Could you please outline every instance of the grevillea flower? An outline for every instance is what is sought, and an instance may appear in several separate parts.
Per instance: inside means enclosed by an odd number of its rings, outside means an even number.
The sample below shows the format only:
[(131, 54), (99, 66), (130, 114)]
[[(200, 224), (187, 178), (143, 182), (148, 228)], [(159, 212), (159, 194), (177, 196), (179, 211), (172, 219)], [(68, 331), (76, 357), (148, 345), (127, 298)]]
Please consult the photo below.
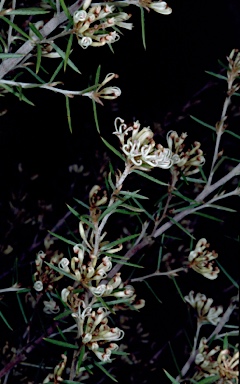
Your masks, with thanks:
[[(98, 47), (102, 46), (106, 44), (112, 44), (120, 39), (120, 35), (114, 30), (114, 26), (131, 30), (133, 27), (132, 23), (125, 22), (132, 16), (124, 12), (117, 12), (114, 5), (109, 6), (108, 4), (102, 6), (98, 5), (90, 7), (92, 1), (87, 1), (82, 5), (82, 9), (75, 12), (73, 16), (74, 27), (74, 31), (78, 39), (79, 45), (84, 49), (90, 46), (94, 47)], [(112, 29), (108, 32), (109, 27)]]
[(124, 120), (119, 117), (115, 119), (115, 129), (114, 134), (118, 137), (121, 144), (121, 148), (124, 154), (126, 159), (126, 163), (131, 166), (132, 169), (137, 169), (141, 170), (148, 171), (155, 167), (166, 169), (170, 168), (174, 163), (175, 161), (172, 156), (172, 152), (169, 148), (165, 148), (160, 144), (156, 144), (153, 138), (153, 132), (149, 127), (145, 127), (141, 129), (139, 121), (134, 122), (132, 126), (127, 126), (124, 122)]
[(210, 246), (209, 245), (206, 240), (207, 239), (203, 238), (198, 241), (194, 250), (190, 252), (189, 256), (188, 257), (189, 263), (189, 267), (196, 271), (196, 272), (201, 274), (205, 277), (211, 280), (212, 280), (216, 279), (220, 271), (219, 267), (214, 267), (213, 264), (213, 260), (215, 260), (218, 256), (218, 255), (214, 250), (210, 252), (206, 249)]
[(195, 359), (196, 364), (198, 369), (194, 376), (193, 375), (193, 380), (198, 382), (203, 378), (214, 376), (220, 377), (215, 382), (219, 384), (229, 384), (238, 383), (239, 371), (238, 367), (239, 365), (239, 352), (235, 350), (233, 354), (227, 349), (221, 350), (221, 347), (218, 345), (211, 349), (209, 347), (206, 338), (202, 338), (199, 345), (198, 352)]
[(184, 298), (191, 306), (197, 310), (198, 317), (198, 321), (201, 322), (209, 322), (214, 325), (217, 325), (221, 318), (220, 316), (223, 312), (223, 307), (221, 306), (211, 307), (213, 300), (212, 298), (207, 298), (204, 294), (198, 293), (194, 297), (194, 291), (190, 291), (190, 293), (186, 296)]
[(188, 134), (182, 133), (179, 137), (176, 131), (169, 131), (167, 135), (167, 141), (169, 149), (174, 153), (173, 158), (177, 157), (175, 160), (176, 168), (178, 168), (187, 176), (194, 174), (199, 172), (199, 167), (205, 163), (205, 159), (203, 155), (203, 151), (200, 148), (201, 144), (199, 142), (195, 141), (192, 148), (185, 151), (184, 150), (185, 145), (184, 142)]
[(118, 75), (113, 73), (109, 73), (105, 78), (101, 84), (93, 91), (84, 93), (83, 96), (86, 96), (90, 98), (100, 104), (103, 105), (101, 99), (106, 99), (111, 100), (115, 99), (121, 95), (121, 89), (115, 86), (105, 87), (103, 86), (114, 78), (118, 78)]
[[(78, 331), (77, 338), (82, 338), (82, 343), (86, 345), (89, 349), (93, 351), (100, 360), (107, 362), (111, 362), (110, 356), (112, 351), (117, 349), (119, 347), (117, 345), (112, 343), (112, 341), (118, 341), (124, 337), (124, 332), (117, 327), (110, 327), (108, 324), (108, 320), (107, 316), (111, 313), (104, 307), (100, 307), (95, 311), (90, 306), (86, 307), (82, 312), (81, 305), (86, 306), (83, 302), (79, 306), (77, 312), (72, 314), (72, 316), (75, 320), (77, 325)], [(99, 346), (105, 345), (107, 343), (111, 343), (105, 348), (104, 352), (99, 351)]]
[(136, 0), (134, 3), (134, 4), (142, 7), (148, 10), (148, 11), (151, 9), (158, 13), (165, 15), (168, 15), (172, 13), (172, 10), (165, 1), (159, 0), (161, 1), (143, 0)]

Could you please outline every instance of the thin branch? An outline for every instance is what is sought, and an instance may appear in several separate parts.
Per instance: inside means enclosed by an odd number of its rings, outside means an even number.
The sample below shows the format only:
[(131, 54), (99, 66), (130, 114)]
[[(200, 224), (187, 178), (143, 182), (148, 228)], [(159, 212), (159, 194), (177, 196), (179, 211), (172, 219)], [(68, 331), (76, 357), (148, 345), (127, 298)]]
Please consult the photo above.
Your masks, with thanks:
[[(208, 342), (214, 337), (219, 334), (219, 333), (228, 321), (232, 313), (236, 307), (236, 304), (231, 303), (225, 312), (220, 321), (213, 332), (212, 333), (207, 339), (207, 343)], [(185, 364), (184, 365), (179, 376), (175, 379), (178, 381), (186, 375), (194, 361), (195, 361), (196, 355), (198, 354), (199, 350), (199, 348), (194, 351), (191, 354), (189, 358)]]
[(80, 91), (65, 90), (58, 88), (56, 88), (55, 85), (58, 82), (54, 83), (40, 84), (34, 83), (36, 84), (19, 82), (8, 80), (0, 80), (0, 84), (4, 84), (12, 86), (19, 86), (23, 88), (24, 89), (36, 88), (41, 88), (49, 90), (54, 92), (63, 94), (67, 96), (82, 96), (84, 92)]
[[(239, 190), (238, 188), (232, 191), (227, 194), (213, 197), (210, 201), (205, 203), (200, 206), (194, 207), (189, 206), (189, 208), (179, 213), (173, 217), (173, 221), (169, 221), (164, 224), (159, 228), (150, 236), (146, 236), (141, 242), (134, 246), (126, 253), (124, 257), (129, 260), (129, 259), (143, 248), (148, 245), (154, 242), (154, 240), (168, 230), (172, 226), (174, 225), (174, 222), (179, 222), (185, 217), (201, 209), (207, 208), (208, 206), (216, 201), (230, 196), (239, 194)], [(203, 191), (196, 197), (195, 201), (201, 201), (220, 186), (224, 184), (232, 178), (240, 174), (240, 163), (225, 176), (219, 180), (215, 184), (206, 187), (204, 191)], [(122, 266), (121, 264), (117, 264), (110, 272), (108, 276), (112, 277), (120, 270)]]
[[(223, 106), (223, 108), (220, 121), (217, 123), (216, 128), (216, 134), (217, 134), (214, 152), (211, 168), (209, 176), (207, 183), (207, 186), (210, 186), (212, 182), (212, 179), (214, 175), (215, 171), (215, 165), (219, 157), (219, 148), (222, 135), (224, 133), (225, 125), (224, 126), (227, 116), (227, 111), (229, 106), (231, 102), (231, 93), (228, 93), (227, 97), (225, 99)], [(232, 88), (234, 77), (229, 75), (228, 80), (228, 90), (230, 91)]]
[[(46, 37), (51, 33), (61, 24), (67, 20), (67, 16), (64, 12), (60, 12), (62, 13), (58, 14), (54, 17), (48, 22), (47, 22), (41, 30), (41, 36)], [(12, 70), (22, 61), (22, 57), (18, 58), (16, 58), (8, 59), (4, 60), (0, 66), (0, 79), (2, 79), (6, 74)], [(25, 56), (31, 52), (34, 49), (35, 45), (33, 44), (33, 40), (31, 39), (24, 43), (15, 53)], [(77, 0), (69, 9), (70, 14), (73, 14), (80, 6), (82, 2), (82, 0)]]
[(181, 267), (174, 270), (166, 271), (168, 272), (163, 272), (157, 271), (151, 274), (136, 278), (131, 279), (131, 282), (142, 281), (148, 278), (154, 277), (157, 276), (177, 276), (177, 273), (181, 271), (186, 271), (186, 269), (182, 267)]

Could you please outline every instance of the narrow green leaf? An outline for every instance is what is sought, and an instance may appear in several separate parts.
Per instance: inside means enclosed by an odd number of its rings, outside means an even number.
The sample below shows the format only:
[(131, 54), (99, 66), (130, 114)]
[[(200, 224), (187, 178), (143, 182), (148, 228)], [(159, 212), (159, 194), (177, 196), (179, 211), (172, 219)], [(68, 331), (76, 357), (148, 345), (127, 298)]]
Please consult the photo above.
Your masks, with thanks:
[[(186, 181), (200, 184), (206, 184), (206, 181), (205, 181), (201, 179), (192, 178), (188, 177), (185, 177)], [(183, 178), (181, 175), (180, 179), (183, 180)]]
[(143, 209), (143, 210), (146, 215), (150, 220), (154, 220), (154, 217), (145, 209), (143, 207), (139, 201), (134, 197), (133, 196), (133, 201), (134, 201), (136, 205), (138, 205), (139, 208)]
[(66, 103), (67, 119), (70, 132), (71, 133), (72, 133), (72, 129), (71, 116), (70, 106), (69, 99), (69, 98), (66, 94), (65, 99), (66, 99)]
[(225, 130), (224, 133), (227, 133), (238, 139), (240, 139), (240, 136), (233, 132), (228, 130)]
[[(187, 197), (180, 193), (179, 191), (175, 190), (171, 192), (173, 193), (171, 194), (173, 194), (188, 202), (193, 203), (194, 203), (194, 200)], [(200, 203), (199, 204), (200, 206)]]
[(42, 339), (52, 344), (66, 348), (76, 349), (80, 348), (76, 345), (65, 342), (52, 339), (48, 338), (44, 338)]
[(122, 195), (132, 197), (139, 199), (149, 199), (149, 197), (144, 196), (140, 194), (138, 194), (139, 190), (138, 190), (134, 192), (125, 191), (121, 190), (119, 193), (119, 195)]
[(96, 361), (94, 361), (94, 363), (98, 368), (104, 372), (104, 374), (106, 374), (109, 378), (115, 382), (118, 382), (104, 367), (99, 363)]
[(76, 202), (89, 210), (89, 206), (80, 200), (79, 199), (73, 198)]
[(212, 130), (216, 132), (216, 127), (210, 125), (197, 118), (192, 115), (189, 116), (193, 119), (193, 120), (206, 127), (211, 129)]
[(163, 369), (166, 375), (170, 380), (173, 384), (179, 384), (179, 382), (174, 379), (165, 369)]
[(141, 234), (133, 234), (135, 235), (126, 236), (128, 237), (121, 238), (115, 241), (109, 243), (105, 245), (100, 249), (102, 250), (108, 250), (114, 247), (127, 241), (129, 241), (139, 236)]
[(119, 157), (125, 162), (127, 160), (123, 157), (125, 156), (122, 156), (120, 152), (117, 150), (109, 143), (102, 137), (101, 138), (104, 143), (113, 153)]
[(133, 170), (132, 172), (136, 173), (156, 183), (161, 185), (168, 186), (168, 184), (163, 182), (159, 180), (154, 178), (155, 177), (150, 176), (146, 173), (142, 171), (138, 170)]
[(90, 217), (87, 215), (82, 215), (81, 217), (80, 215), (80, 220), (84, 222), (86, 224), (93, 229), (94, 229), (94, 225), (88, 220), (87, 220), (85, 216)]
[(64, 341), (65, 343), (67, 340), (67, 339), (65, 335), (63, 333), (59, 326), (57, 326), (58, 332)]
[(101, 69), (101, 65), (99, 65), (96, 72), (95, 79), (95, 85), (98, 84), (99, 84), (100, 75)]
[(42, 8), (33, 7), (31, 8), (27, 8), (15, 9), (6, 13), (9, 15), (36, 15), (49, 13), (50, 11), (45, 10)]
[(180, 288), (178, 284), (177, 283), (176, 278), (173, 276), (171, 276), (172, 281), (173, 281), (176, 288), (183, 302), (185, 303), (185, 300)]
[(113, 255), (112, 260), (112, 262), (119, 263), (117, 264), (122, 264), (124, 265), (133, 267), (138, 268), (144, 268), (143, 266), (136, 264), (124, 261), (119, 259), (115, 259)]
[[(26, 66), (24, 69), (28, 71), (34, 78), (42, 84), (46, 84), (45, 81), (40, 78), (33, 70)], [(40, 87), (40, 84), (39, 85)]]
[(7, 23), (16, 31), (26, 38), (28, 40), (30, 39), (29, 35), (28, 35), (19, 27), (7, 18), (3, 16), (1, 16), (1, 19), (5, 21)]
[(69, 11), (69, 10), (65, 4), (64, 0), (60, 0), (60, 3), (63, 10), (65, 14), (70, 21), (72, 21), (72, 17)]
[(220, 222), (224, 222), (224, 220), (222, 220), (210, 215), (202, 213), (203, 212), (200, 212), (196, 211), (198, 212), (193, 212), (193, 214), (201, 216), (209, 219), (215, 221)]
[(113, 191), (117, 188), (116, 187), (113, 182), (112, 179), (112, 174), (113, 173), (109, 172), (108, 177), (108, 182)]
[(121, 208), (122, 207), (129, 209), (129, 210), (137, 213), (144, 212), (145, 212), (145, 209), (143, 208), (139, 208), (132, 206), (128, 204), (121, 204)]
[(135, 215), (139, 215), (139, 214), (138, 212), (128, 211), (130, 210), (119, 209), (115, 209), (114, 212), (115, 213), (125, 214), (130, 216), (131, 217)]
[(36, 74), (38, 73), (41, 65), (42, 51), (40, 44), (37, 44), (37, 53), (36, 68)]
[(73, 246), (77, 243), (75, 242), (74, 242), (59, 235), (50, 231), (48, 231), (51, 235), (67, 243), (68, 244), (73, 245)]
[(24, 56), (23, 54), (11, 53), (0, 53), (0, 59), (4, 59), (15, 58), (23, 57)]
[(209, 74), (220, 79), (227, 80), (227, 77), (219, 74), (213, 73), (215, 72), (205, 71), (205, 73)]
[(66, 70), (67, 64), (71, 51), (72, 44), (73, 40), (73, 34), (71, 34), (69, 38), (66, 50), (66, 53), (64, 63), (64, 73)]
[[(190, 116), (191, 118), (200, 124), (216, 132), (216, 128), (215, 127), (208, 124), (199, 119), (198, 119), (195, 117), (191, 115)], [(238, 139), (240, 139), (240, 136), (233, 132), (228, 130), (225, 130), (224, 133), (227, 133)]]
[(119, 207), (124, 202), (129, 198), (126, 199), (122, 201), (123, 200), (118, 200), (114, 202), (111, 206), (107, 207), (102, 213), (99, 218), (99, 221), (101, 221), (106, 215), (110, 213), (114, 213), (114, 212), (118, 206)]
[(176, 225), (184, 232), (189, 236), (194, 239), (196, 238), (188, 232), (190, 231), (188, 231), (179, 223), (169, 216), (166, 216), (168, 219)]
[(75, 281), (78, 281), (78, 279), (73, 275), (59, 268), (52, 264), (45, 261), (43, 262), (49, 266), (49, 267), (57, 272), (61, 275), (64, 275), (71, 279)]
[(111, 313), (115, 314), (115, 312), (109, 307), (108, 303), (105, 302), (102, 297), (98, 296), (100, 297), (97, 297), (97, 299), (101, 304), (102, 306), (107, 308)]
[(142, 36), (142, 40), (144, 49), (146, 50), (146, 42), (145, 27), (144, 11), (144, 8), (142, 7), (140, 7), (141, 17), (141, 22)]
[(55, 322), (57, 320), (59, 320), (66, 317), (72, 313), (72, 311), (71, 310), (67, 310), (62, 313), (58, 315), (54, 318)]
[[(55, 49), (58, 54), (62, 57), (65, 62), (66, 59), (66, 53), (59, 48), (55, 43), (51, 42), (52, 47)], [(81, 73), (74, 63), (69, 59), (71, 58), (68, 58), (67, 63), (73, 70), (79, 74), (81, 74)]]
[(203, 379), (197, 382), (197, 384), (210, 384), (218, 382), (218, 381), (220, 378), (220, 376), (218, 375), (213, 375), (215, 376), (211, 376)]
[(170, 341), (168, 341), (169, 348), (172, 356), (173, 361), (178, 372), (180, 374), (181, 372), (177, 362), (177, 360), (175, 355)]
[(225, 269), (219, 262), (218, 260), (215, 260), (217, 265), (218, 265), (218, 266), (230, 281), (237, 289), (239, 289), (239, 285), (230, 275)]
[(62, 60), (54, 72), (50, 79), (49, 83), (52, 83), (55, 79), (58, 74), (62, 68), (64, 64), (64, 60), (63, 62)]
[(218, 62), (224, 69), (228, 70), (230, 68), (220, 60), (219, 59), (217, 60)]
[(227, 333), (224, 337), (223, 346), (223, 350), (225, 350), (229, 348), (228, 335)]
[(214, 208), (225, 211), (230, 212), (236, 212), (238, 211), (227, 207), (214, 204), (209, 204), (208, 208), (209, 207)]
[(165, 235), (164, 233), (161, 238), (161, 244), (159, 248), (158, 260), (157, 265), (157, 271), (160, 271), (160, 267), (162, 259), (162, 254), (164, 241)]
[(158, 297), (154, 291), (151, 287), (149, 283), (145, 280), (142, 281), (147, 285), (148, 288), (157, 300), (158, 302), (162, 304), (162, 302)]
[(79, 220), (80, 218), (80, 214), (73, 208), (67, 204), (66, 204), (71, 213), (73, 213), (73, 215), (77, 217)]
[(79, 356), (77, 364), (77, 368), (78, 372), (79, 372), (83, 359), (85, 352), (85, 347), (84, 343), (81, 347)]
[[(114, 300), (111, 300), (106, 303), (105, 301), (103, 304), (104, 306), (113, 312), (109, 306), (109, 305), (113, 306), (113, 305), (125, 303), (129, 303), (129, 299), (118, 299)], [(97, 308), (97, 304), (96, 306), (94, 303), (93, 308)]]
[(0, 312), (0, 318), (2, 318), (2, 319), (7, 326), (12, 332), (13, 330), (13, 329), (8, 322), (1, 311)]
[(20, 309), (21, 312), (24, 320), (25, 324), (28, 324), (28, 321), (26, 316), (25, 313), (21, 300), (21, 297), (18, 295), (16, 295), (17, 299)]
[[(174, 208), (174, 213), (183, 212), (181, 211), (187, 210), (191, 207), (192, 208), (196, 207), (200, 205), (202, 205), (197, 202), (195, 203), (181, 208), (175, 209)], [(174, 205), (170, 205), (172, 206), (176, 206), (176, 204)], [(170, 209), (170, 206), (169, 207)]]
[(42, 40), (44, 38), (40, 32), (35, 26), (33, 23), (29, 22), (29, 27), (39, 39), (40, 40)]
[(92, 99), (93, 111), (95, 124), (96, 126), (97, 131), (100, 135), (100, 129), (98, 120), (97, 109), (95, 100)]

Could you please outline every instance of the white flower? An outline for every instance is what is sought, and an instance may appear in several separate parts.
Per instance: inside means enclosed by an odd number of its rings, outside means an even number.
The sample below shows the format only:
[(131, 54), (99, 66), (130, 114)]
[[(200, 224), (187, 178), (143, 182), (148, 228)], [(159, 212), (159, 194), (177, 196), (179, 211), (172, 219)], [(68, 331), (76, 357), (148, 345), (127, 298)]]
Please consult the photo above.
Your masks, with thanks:
[(73, 16), (74, 25), (75, 24), (79, 23), (77, 22), (82, 22), (86, 20), (88, 15), (86, 11), (84, 10), (79, 10), (81, 11), (76, 11)]
[[(89, 92), (83, 94), (83, 96), (87, 96), (90, 98), (103, 105), (102, 101), (99, 99), (108, 99), (112, 100), (115, 99), (121, 95), (121, 89), (115, 86), (107, 87), (104, 88), (104, 85), (108, 83), (110, 81), (115, 78), (118, 78), (118, 75), (114, 73), (109, 73), (102, 82), (97, 88), (96, 90)], [(106, 202), (107, 198), (105, 196), (100, 204), (104, 204)], [(94, 186), (93, 188), (94, 192), (97, 187), (98, 189), (95, 193), (99, 190), (100, 186)]]
[(63, 288), (65, 289), (62, 289), (61, 294), (61, 298), (63, 302), (67, 302), (67, 299), (71, 291), (67, 288)]
[(36, 281), (33, 286), (34, 289), (38, 292), (42, 291), (43, 289), (43, 283), (39, 280), (40, 281)]
[(88, 48), (91, 44), (92, 46), (92, 38), (90, 37), (82, 37), (82, 38), (78, 40), (78, 44), (84, 49)]
[(89, 287), (90, 291), (94, 294), (93, 295), (98, 297), (99, 296), (103, 296), (104, 292), (105, 294), (106, 289), (106, 285), (105, 284), (101, 284), (97, 287)]
[(128, 127), (127, 126), (122, 119), (118, 117), (115, 120), (115, 133), (118, 137), (122, 146), (122, 150), (126, 157), (129, 164), (133, 163), (132, 164), (132, 169), (138, 169), (147, 171), (154, 167), (158, 167), (163, 169), (167, 169), (171, 167), (177, 160), (173, 157), (172, 151), (168, 148), (164, 148), (162, 145), (158, 144), (157, 145), (153, 139), (153, 132), (149, 127), (145, 127), (140, 130), (140, 125), (138, 121), (134, 122), (132, 126)]
[(159, 1), (155, 2), (151, 2), (151, 4), (148, 4), (148, 7), (158, 13), (165, 14), (163, 15), (168, 15), (172, 13), (172, 9), (168, 6), (166, 2), (162, 1)]
[(70, 272), (70, 270), (68, 266), (70, 262), (69, 261), (67, 258), (62, 258), (62, 260), (58, 263), (58, 267), (64, 271), (66, 272)]
[(59, 313), (60, 309), (59, 307), (54, 300), (50, 299), (52, 300), (47, 301), (43, 301), (44, 306), (43, 311), (47, 314), (55, 314)]
[(198, 321), (203, 322), (209, 322), (214, 325), (217, 325), (221, 318), (219, 317), (223, 312), (223, 308), (222, 306), (212, 307), (211, 306), (213, 302), (213, 298), (207, 298), (204, 294), (198, 293), (194, 298), (194, 291), (190, 291), (189, 295), (184, 297), (184, 298), (191, 306), (197, 310), (198, 317)]
[(212, 280), (216, 279), (220, 271), (218, 267), (213, 267), (213, 260), (217, 258), (218, 254), (214, 251), (210, 252), (206, 249), (210, 246), (209, 245), (206, 240), (207, 239), (203, 238), (198, 241), (196, 245), (195, 250), (191, 251), (188, 257), (189, 263), (189, 267), (196, 271), (196, 272), (201, 274), (205, 277), (211, 280)]

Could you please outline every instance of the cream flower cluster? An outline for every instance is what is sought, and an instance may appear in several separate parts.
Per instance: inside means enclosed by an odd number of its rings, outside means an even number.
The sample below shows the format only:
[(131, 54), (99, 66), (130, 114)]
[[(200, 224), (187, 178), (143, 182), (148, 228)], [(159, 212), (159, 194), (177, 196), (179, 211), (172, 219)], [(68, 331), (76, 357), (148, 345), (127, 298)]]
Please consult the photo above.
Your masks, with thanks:
[(203, 323), (204, 322), (209, 322), (214, 325), (217, 325), (221, 318), (220, 316), (223, 312), (223, 308), (222, 306), (212, 307), (211, 306), (213, 302), (213, 298), (207, 298), (204, 294), (198, 293), (194, 297), (194, 291), (190, 291), (188, 295), (184, 297), (185, 301), (188, 302), (191, 306), (197, 310), (198, 317), (198, 321)]
[[(77, 325), (78, 331), (77, 338), (81, 338), (83, 344), (87, 346), (90, 350), (94, 352), (97, 357), (102, 361), (107, 362), (111, 362), (110, 356), (112, 352), (118, 350), (118, 345), (111, 342), (121, 340), (124, 336), (124, 331), (123, 331), (117, 327), (110, 327), (108, 324), (108, 318), (107, 318), (110, 313), (105, 307), (99, 307), (96, 311), (90, 306), (86, 307), (85, 303), (81, 302), (78, 307), (77, 312), (71, 314), (75, 320)], [(105, 347), (105, 343), (109, 343), (107, 347)], [(81, 307), (84, 307), (83, 311)], [(103, 350), (102, 345), (104, 348)]]
[[(222, 350), (220, 346), (216, 346), (215, 348), (209, 349), (206, 338), (202, 338), (200, 342), (198, 353), (195, 359), (195, 362), (199, 368), (197, 373), (194, 375), (193, 379), (199, 381), (203, 378), (217, 375), (220, 379), (215, 382), (223, 384), (223, 383), (228, 384), (238, 383), (239, 372), (238, 368), (239, 364), (239, 351), (235, 352), (232, 357), (230, 350), (226, 349)], [(215, 356), (218, 354), (217, 358)]]
[[(57, 272), (52, 269), (51, 269), (45, 264), (46, 265), (43, 264), (45, 259), (46, 255), (43, 251), (39, 251), (37, 254), (35, 262), (36, 270), (36, 271), (33, 276), (35, 281), (33, 287), (37, 292), (40, 292), (44, 290), (48, 291), (52, 291), (54, 287), (54, 283), (55, 283), (62, 278)], [(63, 254), (58, 254), (56, 251), (50, 258), (50, 263), (54, 265), (57, 265), (63, 257)]]
[(172, 13), (172, 10), (165, 1), (161, 1), (143, 0), (139, 0), (139, 5), (147, 9), (147, 10), (151, 9), (158, 13), (165, 15), (168, 15)]
[(146, 171), (156, 167), (164, 169), (170, 168), (179, 159), (172, 156), (172, 152), (169, 148), (165, 148), (160, 144), (156, 144), (153, 138), (154, 135), (151, 129), (148, 127), (141, 128), (139, 121), (134, 122), (132, 126), (127, 126), (124, 122), (124, 120), (119, 117), (115, 119), (115, 129), (114, 133), (118, 138), (121, 144), (121, 148), (126, 158), (126, 162), (130, 165), (132, 169), (137, 169)]
[[(124, 12), (119, 12), (115, 13), (116, 7), (113, 5), (109, 5), (107, 4), (102, 6), (98, 5), (90, 7), (92, 1), (86, 0), (83, 4), (82, 9), (75, 12), (73, 16), (74, 30), (78, 39), (79, 44), (84, 50), (90, 46), (94, 47), (98, 47), (102, 46), (106, 44), (111, 44), (119, 40), (120, 36), (113, 27), (119, 27), (131, 30), (133, 26), (132, 23), (125, 22), (132, 16)], [(106, 33), (106, 30), (110, 28), (112, 29), (111, 31)]]
[(217, 278), (220, 271), (218, 267), (213, 267), (213, 260), (215, 260), (218, 256), (218, 255), (214, 250), (210, 252), (206, 249), (210, 246), (209, 245), (206, 240), (207, 239), (203, 238), (198, 241), (194, 250), (190, 252), (189, 256), (188, 257), (189, 263), (189, 267), (196, 271), (196, 272), (201, 274), (205, 277), (211, 280), (213, 280)]
[(98, 86), (94, 91), (87, 92), (82, 95), (90, 98), (103, 106), (103, 101), (102, 103), (101, 99), (106, 99), (111, 100), (115, 99), (121, 95), (121, 91), (119, 87), (113, 86), (104, 87), (105, 85), (113, 79), (118, 77), (118, 75), (113, 73), (109, 73), (102, 82)]
[[(228, 82), (228, 91), (229, 95), (231, 95), (238, 91), (240, 87), (239, 81), (240, 71), (240, 53), (237, 49), (233, 49), (230, 54), (229, 57), (227, 57), (229, 64), (229, 68), (227, 72)], [(236, 81), (234, 80), (238, 80), (236, 84), (232, 84)]]
[(187, 151), (183, 151), (185, 145), (184, 142), (188, 134), (182, 133), (179, 137), (176, 131), (169, 131), (167, 135), (167, 141), (169, 149), (174, 153), (173, 159), (176, 155), (179, 160), (175, 161), (176, 167), (180, 169), (184, 174), (184, 175), (188, 176), (199, 172), (199, 167), (205, 163), (205, 159), (203, 155), (203, 151), (200, 148), (201, 144), (199, 142), (195, 141), (192, 149), (188, 149)]

